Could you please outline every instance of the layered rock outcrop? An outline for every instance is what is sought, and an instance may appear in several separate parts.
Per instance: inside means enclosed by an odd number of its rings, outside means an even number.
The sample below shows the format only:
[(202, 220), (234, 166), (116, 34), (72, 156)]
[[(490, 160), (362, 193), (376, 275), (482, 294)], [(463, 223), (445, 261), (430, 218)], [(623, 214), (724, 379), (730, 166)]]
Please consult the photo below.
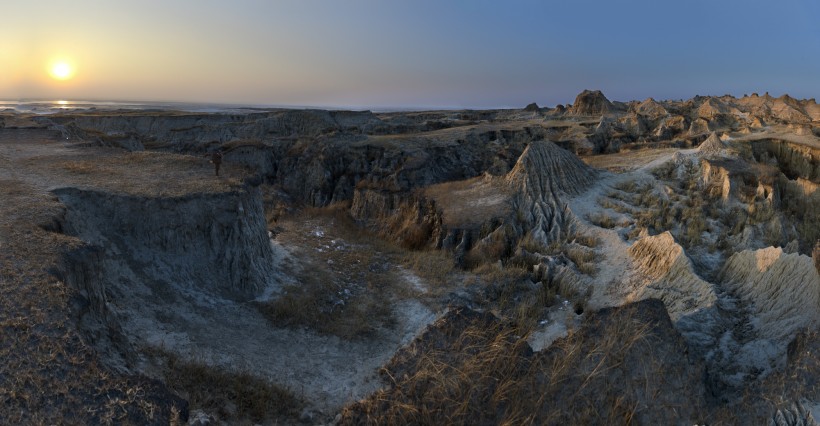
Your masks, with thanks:
[(519, 218), (519, 224), (525, 232), (525, 237), (545, 246), (559, 238), (562, 232), (566, 233), (572, 214), (560, 197), (567, 195), (575, 195), (581, 193), (593, 183), (597, 173), (574, 155), (547, 141), (540, 141), (531, 143), (521, 156), (513, 169), (505, 178), (512, 189), (513, 197), (512, 202), (514, 210)]
[(820, 184), (820, 149), (813, 148), (784, 140), (778, 139), (761, 139), (748, 142), (756, 160), (763, 163), (773, 162), (788, 178), (793, 179), (802, 178)]
[(635, 242), (629, 249), (629, 253), (636, 265), (638, 271), (645, 278), (639, 281), (643, 283), (640, 288), (636, 289), (629, 298), (635, 300), (640, 300), (648, 298), (656, 298), (663, 301), (673, 321), (677, 321), (681, 318), (697, 311), (713, 307), (718, 298), (713, 285), (700, 278), (695, 272), (691, 261), (686, 255), (682, 247), (676, 243), (670, 232), (667, 231), (657, 235), (644, 237)]
[(466, 180), (433, 185), (412, 192), (388, 190), (368, 187), (364, 181), (356, 190), (350, 211), (354, 218), (374, 224), (384, 233), (410, 247), (427, 247), (454, 250), (458, 261), (470, 250), (481, 252), (480, 257), (485, 260), (499, 259), (510, 255), (523, 240), (545, 247), (570, 231), (573, 225), (572, 215), (562, 197), (581, 193), (595, 181), (597, 173), (571, 153), (548, 141), (535, 141), (528, 145), (510, 172), (503, 176), (486, 175)]
[(61, 226), (64, 233), (80, 238), (87, 244), (68, 254), (60, 273), (68, 284), (78, 289), (82, 299), (78, 302), (80, 322), (89, 338), (106, 357), (109, 365), (124, 369), (132, 360), (130, 343), (145, 337), (134, 333), (146, 333), (143, 327), (152, 311), (149, 306), (173, 306), (176, 300), (196, 294), (239, 301), (251, 300), (264, 290), (276, 291), (273, 254), (267, 231), (258, 190), (253, 188), (226, 193), (198, 194), (169, 198), (150, 198), (71, 188), (63, 188), (53, 191), (67, 208)]
[(350, 133), (374, 132), (381, 127), (388, 127), (370, 111), (281, 110), (277, 111), (242, 114), (201, 114), (189, 113), (171, 114), (138, 112), (114, 114), (106, 113), (74, 115), (56, 115), (40, 118), (41, 121), (62, 125), (84, 139), (106, 141), (108, 137), (134, 136), (142, 145), (154, 148), (163, 148), (174, 151), (197, 151), (214, 142), (226, 142), (234, 140), (264, 140), (276, 137), (312, 137), (342, 131)]
[(102, 248), (105, 259), (103, 266), (113, 268), (109, 277), (126, 274), (129, 278), (143, 277), (159, 286), (180, 284), (201, 287), (232, 298), (244, 299), (252, 298), (271, 283), (272, 271), (272, 253), (258, 189), (250, 189), (231, 193), (197, 194), (176, 198), (149, 198), (91, 191), (74, 188), (62, 188), (54, 191), (67, 208), (63, 226), (63, 232), (78, 237), (93, 246)]
[(669, 115), (669, 113), (665, 107), (652, 98), (647, 98), (647, 99), (638, 104), (634, 109), (637, 114), (645, 117), (651, 120), (658, 120), (663, 118)]
[(615, 110), (614, 106), (604, 95), (600, 90), (589, 91), (591, 90), (585, 90), (576, 97), (575, 101), (568, 111), (568, 115), (579, 116), (598, 116), (609, 113)]
[(810, 257), (794, 253), (789, 254), (778, 248), (770, 247), (754, 251), (745, 251), (734, 254), (727, 261), (718, 278), (723, 284), (741, 299), (747, 302), (755, 317), (759, 319), (755, 326), (763, 337), (786, 343), (792, 339), (799, 330), (804, 328), (817, 329), (820, 325), (820, 277)]

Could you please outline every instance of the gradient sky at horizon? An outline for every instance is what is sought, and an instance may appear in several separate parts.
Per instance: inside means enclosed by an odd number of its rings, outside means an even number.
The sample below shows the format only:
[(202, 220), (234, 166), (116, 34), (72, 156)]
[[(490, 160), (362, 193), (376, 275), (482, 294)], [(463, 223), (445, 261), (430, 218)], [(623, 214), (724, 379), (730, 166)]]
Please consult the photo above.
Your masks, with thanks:
[[(21, 98), (168, 101), (343, 107), (521, 107), (532, 101), (544, 106), (570, 102), (582, 89), (600, 89), (612, 100), (689, 98), (696, 95), (742, 94), (755, 92), (809, 98), (820, 95), (820, 1), (690, 0), (555, 1), (417, 0), (176, 0), (128, 2), (104, 0), (40, 1), (5, 3), (0, 34), (0, 100)], [(76, 77), (61, 83), (48, 77), (47, 63), (61, 57), (76, 65)]]

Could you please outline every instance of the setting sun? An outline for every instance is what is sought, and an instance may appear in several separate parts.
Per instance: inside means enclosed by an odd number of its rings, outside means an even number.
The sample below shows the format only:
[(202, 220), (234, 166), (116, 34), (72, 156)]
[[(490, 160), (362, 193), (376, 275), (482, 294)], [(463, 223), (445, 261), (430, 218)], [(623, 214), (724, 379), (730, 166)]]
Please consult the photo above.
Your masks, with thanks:
[(51, 67), (49, 71), (50, 75), (55, 79), (60, 80), (67, 80), (73, 77), (74, 73), (72, 66), (68, 63), (64, 61), (54, 62)]

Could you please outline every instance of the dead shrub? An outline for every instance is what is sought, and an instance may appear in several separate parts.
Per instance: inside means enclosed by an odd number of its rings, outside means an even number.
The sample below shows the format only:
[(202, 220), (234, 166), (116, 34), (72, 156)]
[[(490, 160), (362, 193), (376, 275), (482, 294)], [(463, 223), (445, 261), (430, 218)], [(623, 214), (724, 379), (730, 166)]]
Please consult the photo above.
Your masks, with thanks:
[(432, 230), (428, 223), (417, 224), (419, 223), (412, 223), (402, 229), (399, 234), (399, 239), (404, 247), (413, 250), (418, 250), (423, 248), (428, 244)]

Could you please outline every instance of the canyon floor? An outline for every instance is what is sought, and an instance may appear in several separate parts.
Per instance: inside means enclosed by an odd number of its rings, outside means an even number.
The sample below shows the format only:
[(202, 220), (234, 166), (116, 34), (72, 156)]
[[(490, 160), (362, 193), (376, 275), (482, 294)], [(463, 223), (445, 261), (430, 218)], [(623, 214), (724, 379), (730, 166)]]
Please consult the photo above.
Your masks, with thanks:
[[(0, 350), (0, 423), (17, 424), (699, 424), (813, 424), (820, 416), (820, 109), (814, 101), (764, 96), (699, 97), (686, 101), (611, 102), (600, 92), (584, 91), (572, 105), (511, 110), (382, 113), (308, 110), (267, 110), (241, 114), (127, 111), (75, 111), (46, 115), (0, 113)], [(225, 153), (220, 176), (215, 176), (210, 154), (217, 149)]]

